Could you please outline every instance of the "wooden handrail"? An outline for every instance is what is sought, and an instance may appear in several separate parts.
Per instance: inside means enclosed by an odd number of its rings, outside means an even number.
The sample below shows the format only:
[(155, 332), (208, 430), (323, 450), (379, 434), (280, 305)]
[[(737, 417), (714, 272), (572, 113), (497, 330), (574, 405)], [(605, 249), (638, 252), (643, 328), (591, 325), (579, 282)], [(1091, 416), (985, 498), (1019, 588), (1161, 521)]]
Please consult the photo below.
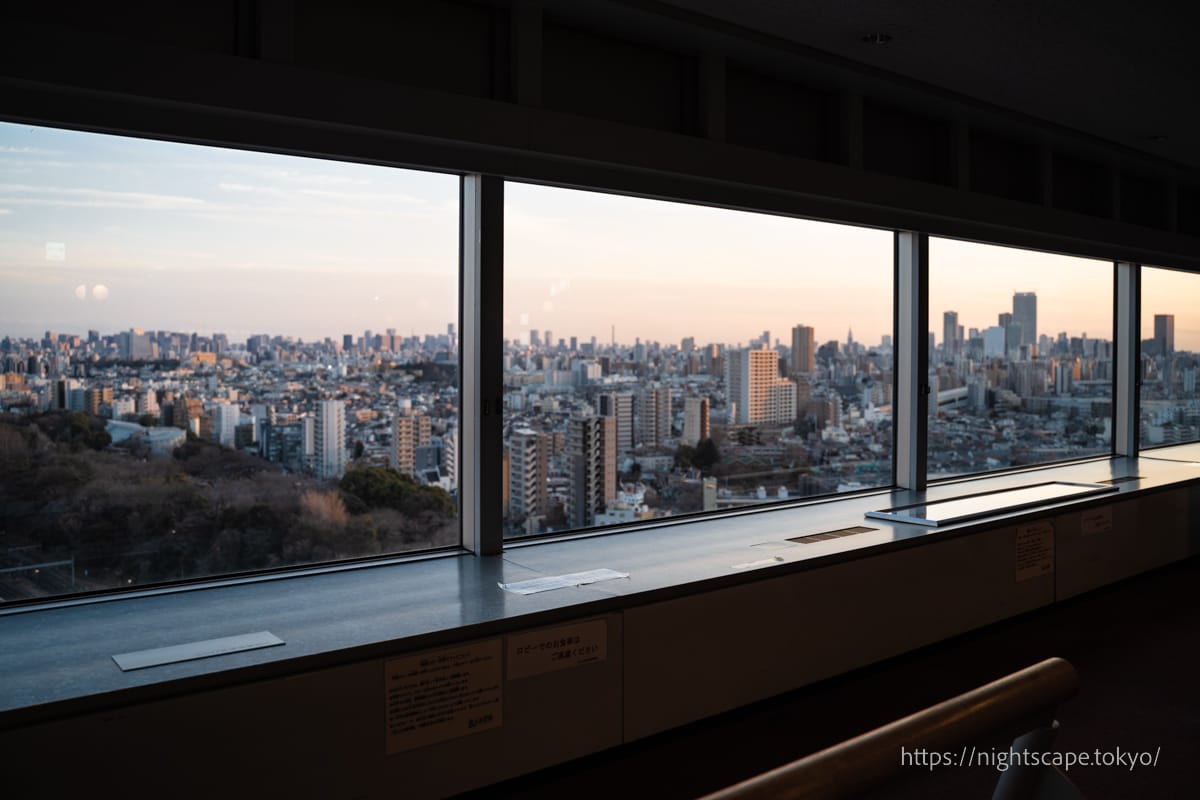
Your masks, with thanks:
[(1050, 658), (967, 692), (790, 763), (709, 795), (703, 800), (829, 800), (852, 797), (913, 768), (901, 764), (901, 749), (957, 752), (962, 747), (1006, 732), (1010, 737), (1038, 726), (1051, 724), (1055, 708), (1078, 690), (1078, 676), (1072, 664), (1060, 658)]

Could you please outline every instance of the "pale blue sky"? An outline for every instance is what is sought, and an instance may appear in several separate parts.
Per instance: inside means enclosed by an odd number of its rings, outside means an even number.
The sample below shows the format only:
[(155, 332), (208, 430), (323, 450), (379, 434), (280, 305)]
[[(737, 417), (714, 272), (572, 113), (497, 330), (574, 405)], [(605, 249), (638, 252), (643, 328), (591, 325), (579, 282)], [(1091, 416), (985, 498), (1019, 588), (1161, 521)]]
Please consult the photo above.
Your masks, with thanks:
[(2, 333), (28, 335), (44, 331), (83, 332), (90, 328), (111, 332), (132, 327), (207, 332), (222, 331), (238, 339), (250, 333), (289, 334), (307, 339), (395, 327), (402, 333), (445, 332), (447, 322), (457, 321), (457, 177), (449, 175), (0, 123), (0, 281), (4, 287)]
[[(225, 333), (236, 340), (256, 332), (313, 339), (392, 327), (405, 334), (439, 333), (457, 319), (457, 177), (451, 175), (0, 123), (0, 334), (39, 335), (46, 329), (77, 334), (93, 328), (108, 333), (131, 327)], [(530, 329), (551, 330), (555, 338), (608, 339), (615, 323), (618, 341), (646, 340), (745, 343), (766, 331), (787, 344), (795, 324), (813, 325), (819, 340), (843, 340), (851, 327), (857, 341), (876, 345), (892, 328), (892, 237), (890, 232), (644, 199), (510, 183), (506, 187), (505, 337), (526, 340)], [(931, 326), (940, 341), (942, 311), (953, 309), (966, 328), (994, 325), (997, 313), (1011, 309), (1012, 291), (1038, 292), (1040, 333), (1111, 338), (1111, 265), (1103, 262), (936, 239), (931, 244)], [(1146, 315), (1175, 312), (1177, 346), (1200, 349), (1200, 320), (1190, 321), (1200, 277), (1167, 275), (1146, 281)]]

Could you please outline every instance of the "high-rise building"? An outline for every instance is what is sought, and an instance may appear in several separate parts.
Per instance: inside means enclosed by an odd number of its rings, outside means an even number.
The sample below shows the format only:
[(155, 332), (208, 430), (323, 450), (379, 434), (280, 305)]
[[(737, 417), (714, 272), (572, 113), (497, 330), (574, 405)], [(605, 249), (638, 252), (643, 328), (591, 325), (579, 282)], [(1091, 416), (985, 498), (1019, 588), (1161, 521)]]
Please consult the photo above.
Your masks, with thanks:
[(270, 461), (282, 464), (286, 469), (297, 472), (309, 469), (313, 459), (315, 447), (315, 423), (313, 417), (306, 416), (290, 423), (265, 422), (260, 426), (262, 434), (259, 443), (260, 455)]
[(815, 369), (815, 332), (812, 327), (801, 325), (792, 327), (791, 366), (792, 375), (812, 373)]
[(572, 527), (586, 527), (594, 524), (597, 513), (603, 512), (616, 496), (616, 421), (614, 417), (585, 416), (571, 418), (568, 423), (566, 446), (571, 478), (568, 511), (568, 518)]
[(1168, 356), (1174, 353), (1174, 314), (1154, 314), (1154, 338), (1156, 353), (1158, 355)]
[(175, 402), (173, 416), (174, 425), (196, 433), (199, 429), (199, 420), (203, 415), (203, 403), (197, 398), (180, 398)]
[(509, 518), (530, 524), (534, 518), (545, 514), (548, 506), (548, 480), (550, 435), (527, 429), (521, 429), (514, 432), (509, 443), (508, 481)]
[(958, 354), (958, 332), (959, 328), (958, 323), (958, 315), (956, 311), (946, 311), (943, 315), (943, 355), (946, 360), (953, 360)]
[(680, 443), (695, 446), (700, 440), (710, 438), (709, 413), (709, 402), (707, 398), (699, 397), (686, 397), (684, 401), (684, 422)]
[(126, 332), (119, 333), (121, 358), (128, 360), (144, 360), (151, 359), (157, 356), (157, 345), (153, 342), (152, 337), (139, 328), (133, 328)]
[(728, 402), (735, 404), (733, 411), (733, 422), (747, 424), (785, 424), (793, 421), (795, 417), (796, 386), (794, 382), (778, 377), (778, 354), (775, 350), (742, 348), (726, 352), (725, 383)]
[(342, 400), (321, 400), (317, 405), (315, 428), (315, 458), (314, 471), (318, 478), (338, 480), (344, 475), (347, 461), (345, 438), (345, 406)]
[(101, 406), (108, 406), (110, 409), (113, 401), (113, 390), (111, 386), (101, 386), (88, 389), (85, 395), (85, 408), (88, 413), (95, 416), (101, 415)]
[(237, 404), (229, 403), (215, 405), (213, 412), (213, 440), (224, 447), (232, 448), (235, 446), (236, 430), (240, 412)]
[(1012, 323), (1021, 326), (1019, 345), (1036, 345), (1038, 341), (1037, 332), (1037, 298), (1035, 292), (1014, 292), (1013, 301)]
[(661, 387), (649, 387), (643, 389), (638, 396), (637, 408), (638, 416), (638, 432), (637, 441), (640, 445), (650, 447), (661, 445), (671, 434), (671, 401), (669, 388)]
[(603, 394), (598, 397), (598, 411), (601, 416), (612, 417), (616, 419), (616, 446), (618, 452), (623, 453), (632, 449), (634, 444), (634, 407), (635, 395), (629, 391), (620, 393)]
[(984, 354), (985, 358), (1004, 357), (1006, 350), (1006, 330), (1002, 327), (998, 325), (987, 328), (983, 331), (983, 340)]
[(124, 397), (115, 398), (113, 402), (113, 418), (118, 420), (133, 416), (136, 412), (136, 405), (134, 399), (130, 396), (122, 396)]
[(457, 427), (450, 427), (442, 437), (443, 443), (443, 466), (444, 472), (452, 487), (457, 487), (458, 476), (459, 450), (459, 435)]
[(392, 448), (390, 454), (390, 466), (407, 475), (416, 475), (418, 467), (417, 460), (417, 448), (430, 444), (431, 430), (431, 420), (427, 415), (416, 413), (404, 413), (396, 417)]

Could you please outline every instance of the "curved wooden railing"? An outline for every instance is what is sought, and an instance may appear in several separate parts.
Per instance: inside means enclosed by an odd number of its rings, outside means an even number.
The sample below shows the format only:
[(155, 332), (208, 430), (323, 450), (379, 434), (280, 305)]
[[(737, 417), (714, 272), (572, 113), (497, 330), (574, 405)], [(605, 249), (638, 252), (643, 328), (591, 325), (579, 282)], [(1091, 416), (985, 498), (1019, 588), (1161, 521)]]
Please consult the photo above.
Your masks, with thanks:
[[(959, 754), (963, 748), (986, 741), (1017, 739), (1015, 749), (1047, 746), (1053, 734), (1055, 708), (1078, 690), (1078, 677), (1073, 665), (1060, 658), (1051, 658), (843, 742), (707, 796), (704, 800), (829, 800), (852, 797), (911, 771), (914, 766), (902, 764), (901, 750)], [(1029, 797), (1038, 778), (1034, 772), (1006, 769), (994, 797)]]

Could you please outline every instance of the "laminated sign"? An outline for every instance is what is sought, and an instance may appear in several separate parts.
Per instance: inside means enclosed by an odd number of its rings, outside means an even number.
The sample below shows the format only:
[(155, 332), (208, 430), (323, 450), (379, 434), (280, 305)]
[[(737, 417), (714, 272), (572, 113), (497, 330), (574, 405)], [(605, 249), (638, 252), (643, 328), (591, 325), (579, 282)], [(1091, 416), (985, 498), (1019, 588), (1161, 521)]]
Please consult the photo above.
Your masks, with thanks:
[(501, 639), (495, 639), (454, 648), (418, 654), (385, 662), (385, 683), (387, 734), (387, 753), (392, 754), (498, 727), (502, 725), (502, 660)]

